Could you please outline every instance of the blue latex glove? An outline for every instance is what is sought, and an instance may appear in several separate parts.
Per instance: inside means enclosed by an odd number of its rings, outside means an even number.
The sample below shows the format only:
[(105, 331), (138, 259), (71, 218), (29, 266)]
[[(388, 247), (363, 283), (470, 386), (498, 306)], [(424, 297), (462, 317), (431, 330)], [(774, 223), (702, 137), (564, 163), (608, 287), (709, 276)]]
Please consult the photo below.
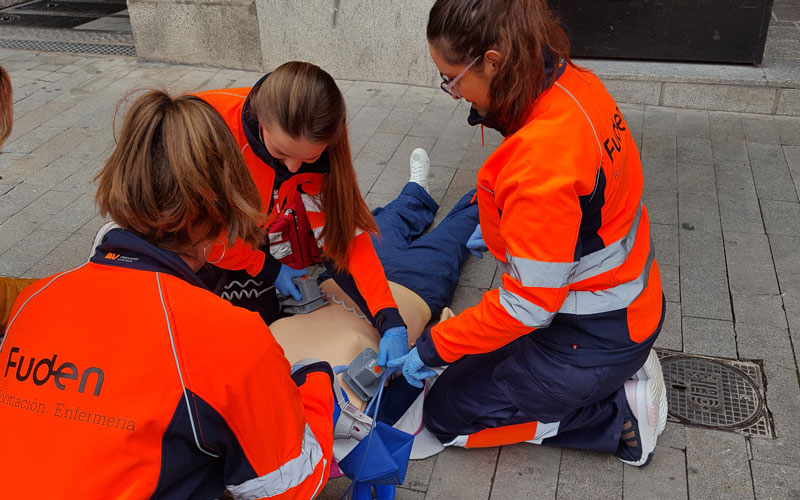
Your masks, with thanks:
[(280, 294), (285, 297), (291, 296), (298, 301), (302, 301), (302, 295), (296, 285), (292, 282), (292, 278), (297, 277), (301, 277), (306, 275), (306, 270), (296, 270), (284, 264), (282, 264), (278, 275), (274, 283), (275, 287)]
[(435, 376), (436, 372), (424, 364), (419, 355), (416, 346), (404, 356), (389, 362), (387, 368), (392, 370), (401, 369), (408, 383), (415, 387), (421, 388), (423, 385), (423, 379), (430, 377)]
[(474, 256), (478, 258), (482, 258), (482, 253), (487, 251), (488, 249), (483, 239), (480, 224), (478, 224), (472, 234), (469, 238), (465, 245), (471, 252)]
[(402, 326), (390, 327), (385, 331), (380, 341), (377, 362), (379, 366), (386, 366), (389, 361), (402, 357), (408, 353), (408, 337), (406, 327)]

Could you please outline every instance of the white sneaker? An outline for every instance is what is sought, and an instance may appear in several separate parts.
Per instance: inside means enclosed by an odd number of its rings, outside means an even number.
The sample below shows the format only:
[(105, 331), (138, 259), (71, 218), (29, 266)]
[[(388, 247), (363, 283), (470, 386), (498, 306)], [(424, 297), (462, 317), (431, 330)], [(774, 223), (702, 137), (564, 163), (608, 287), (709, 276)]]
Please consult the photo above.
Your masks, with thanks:
[(410, 160), (410, 175), (409, 182), (413, 182), (418, 184), (429, 192), (428, 182), (430, 173), (430, 160), (425, 150), (421, 148), (417, 148), (411, 153)]
[(635, 448), (638, 453), (632, 453), (635, 449), (621, 445), (618, 457), (624, 462), (634, 466), (642, 466), (647, 465), (652, 457), (657, 441), (658, 436), (664, 431), (667, 415), (666, 389), (663, 377), (644, 380), (630, 380), (625, 383), (625, 390), (628, 407), (635, 418), (636, 429), (633, 437), (625, 433), (630, 430), (623, 429), (623, 441), (636, 442)]

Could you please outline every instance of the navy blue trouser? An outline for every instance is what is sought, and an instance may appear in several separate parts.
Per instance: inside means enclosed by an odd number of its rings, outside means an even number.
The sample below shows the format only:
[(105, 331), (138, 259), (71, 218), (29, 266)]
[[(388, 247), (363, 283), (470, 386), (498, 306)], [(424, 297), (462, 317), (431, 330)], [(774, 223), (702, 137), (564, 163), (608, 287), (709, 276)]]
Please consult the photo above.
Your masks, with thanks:
[(372, 212), (380, 231), (379, 236), (373, 236), (373, 244), (384, 269), (387, 279), (406, 287), (418, 294), (430, 308), (433, 318), (438, 317), (442, 309), (451, 302), (460, 274), (461, 267), (470, 253), (465, 244), (478, 223), (478, 206), (472, 200), (476, 190), (472, 190), (461, 198), (442, 221), (430, 232), (423, 234), (433, 221), (438, 206), (428, 193), (416, 183), (408, 182), (398, 197), (383, 208), (377, 208)]
[(648, 350), (626, 363), (594, 367), (580, 367), (561, 361), (532, 339), (535, 332), (492, 352), (465, 356), (448, 367), (432, 386), (424, 406), (425, 425), (442, 442), (464, 445), (467, 437), (482, 430), (538, 421), (537, 439), (541, 431), (547, 431), (535, 443), (603, 452), (615, 452), (618, 446), (627, 403), (623, 385), (646, 361)]

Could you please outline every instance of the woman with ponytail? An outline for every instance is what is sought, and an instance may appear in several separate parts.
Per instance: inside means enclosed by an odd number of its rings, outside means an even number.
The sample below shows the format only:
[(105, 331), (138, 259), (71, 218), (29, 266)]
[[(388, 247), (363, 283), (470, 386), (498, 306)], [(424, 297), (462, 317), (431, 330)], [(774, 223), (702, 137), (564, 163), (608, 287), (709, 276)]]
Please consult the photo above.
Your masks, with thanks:
[[(359, 191), (348, 140), (345, 103), (341, 92), (329, 74), (312, 63), (287, 62), (262, 78), (251, 88), (214, 90), (198, 93), (199, 97), (212, 105), (224, 118), (237, 141), (251, 175), (260, 193), (265, 212), (265, 226), (271, 224), (297, 196), (301, 197), (314, 233), (322, 248), (326, 266), (339, 284), (367, 313), (381, 335), (379, 363), (384, 366), (387, 359), (401, 356), (408, 352), (407, 330), (390, 291), (384, 271), (372, 245), (370, 234), (377, 234), (377, 226)], [(220, 256), (217, 266), (225, 269), (246, 271), (243, 282), (252, 277), (266, 286), (274, 285), (279, 293), (300, 300), (302, 296), (291, 279), (305, 275), (305, 271), (293, 269), (271, 257), (266, 240), (258, 251), (243, 245), (235, 245)], [(274, 293), (244, 304), (258, 310), (267, 323), (277, 318), (277, 300)]]
[(388, 363), (390, 367), (401, 367), (409, 380), (418, 380), (428, 367), (449, 365), (429, 392), (424, 411), (426, 425), (444, 444), (472, 447), (528, 442), (614, 453), (627, 464), (643, 466), (651, 459), (658, 435), (663, 431), (667, 411), (663, 374), (652, 347), (663, 322), (665, 304), (650, 234), (648, 214), (642, 200), (643, 176), (638, 152), (623, 115), (597, 76), (571, 63), (568, 39), (543, 0), (437, 0), (431, 10), (426, 32), (431, 56), (442, 77), (441, 88), (456, 99), (463, 98), (473, 104), (468, 123), (495, 128), (506, 137), (476, 174), (480, 222), (467, 245), (478, 257), (485, 250), (497, 259), (502, 278), (500, 288), (486, 292), (478, 304), (424, 332), (408, 355)]

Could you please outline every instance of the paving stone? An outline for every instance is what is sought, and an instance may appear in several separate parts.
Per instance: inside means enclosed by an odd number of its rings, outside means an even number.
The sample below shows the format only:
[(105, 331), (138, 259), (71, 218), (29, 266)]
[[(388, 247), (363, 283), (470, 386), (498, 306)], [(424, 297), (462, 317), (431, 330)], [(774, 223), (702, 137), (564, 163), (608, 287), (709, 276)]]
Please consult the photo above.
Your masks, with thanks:
[(684, 351), (683, 342), (681, 320), (681, 304), (677, 302), (666, 302), (665, 318), (660, 332), (655, 343), (655, 347), (677, 351)]
[(71, 108), (73, 104), (54, 101), (50, 101), (42, 104), (37, 108), (19, 117), (15, 116), (13, 126), (12, 133), (6, 141), (11, 142), (27, 134), (41, 125), (54, 116), (59, 114)]
[(778, 235), (769, 235), (769, 242), (781, 293), (788, 294), (800, 295), (800, 252), (797, 251), (800, 246), (800, 236)]
[(365, 161), (356, 159), (354, 162), (354, 168), (356, 172), (357, 180), (362, 197), (369, 193), (378, 178), (386, 167), (386, 165), (373, 161)]
[(678, 221), (678, 201), (677, 190), (667, 189), (649, 189), (645, 188), (643, 195), (643, 200), (647, 208), (651, 223), (670, 225), (677, 225)]
[(772, 115), (743, 115), (742, 122), (746, 141), (750, 143), (759, 143), (779, 145), (781, 144), (779, 132)]
[(685, 316), (682, 319), (682, 327), (684, 343), (684, 352), (694, 354), (723, 357), (733, 359), (737, 359), (736, 337), (733, 322)]
[[(90, 192), (82, 195), (74, 201), (56, 213), (48, 220), (41, 225), (42, 230), (67, 232), (71, 233), (77, 231), (82, 227), (96, 215), (96, 210), (94, 200), (94, 192)], [(43, 198), (47, 198), (46, 194)]]
[(623, 498), (643, 499), (648, 498), (656, 498), (662, 500), (677, 500), (688, 499), (686, 475), (686, 459), (684, 451), (659, 445), (651, 463), (646, 467), (636, 467), (626, 466), (623, 470), (624, 479)]
[(403, 487), (412, 490), (423, 492), (427, 491), (437, 458), (437, 454), (426, 459), (418, 460), (410, 460)]
[(645, 186), (646, 190), (655, 189), (675, 190), (677, 187), (677, 167), (674, 160), (663, 159), (654, 157), (647, 157), (642, 163)]
[(785, 466), (756, 461), (751, 461), (751, 467), (755, 491), (755, 496), (756, 500), (800, 500), (800, 468), (793, 466)]
[(58, 129), (49, 127), (40, 126), (14, 141), (7, 142), (2, 149), (6, 152), (26, 154), (30, 153), (49, 140), (62, 132)]
[(796, 235), (798, 226), (800, 228), (800, 203), (792, 202), (764, 200), (761, 203), (762, 214), (766, 230), (769, 235), (773, 234)]
[(491, 492), (488, 500), (526, 500), (534, 498), (539, 499), (555, 499), (562, 451), (558, 448), (525, 444), (517, 444), (501, 448)]
[(407, 91), (409, 87), (408, 85), (389, 83), (380, 83), (376, 85), (375, 90), (372, 94), (372, 98), (368, 101), (367, 106), (374, 107), (393, 109)]
[(639, 137), (642, 135), (644, 126), (644, 106), (642, 105), (635, 106), (630, 104), (620, 103), (619, 107), (623, 114), (623, 117), (631, 133), (635, 137)]
[(599, 500), (622, 499), (623, 490), (623, 464), (614, 455), (578, 451), (565, 448), (562, 453), (558, 484), (558, 500)]
[(674, 225), (651, 223), (650, 225), (651, 233), (656, 252), (656, 257), (660, 266), (668, 265), (675, 266), (679, 266), (679, 248), (678, 237), (679, 239), (678, 227)]
[(20, 155), (3, 153), (2, 158), (9, 156), (9, 163), (0, 168), (0, 175), (3, 179), (3, 182), (16, 185), (23, 182), (28, 178), (47, 166), (49, 162), (47, 158), (31, 154), (22, 154)]
[(74, 191), (82, 193), (90, 192), (93, 193), (96, 189), (94, 178), (105, 162), (105, 159), (87, 162), (79, 169), (54, 186), (53, 189), (60, 191)]
[(375, 132), (369, 138), (358, 154), (355, 157), (355, 161), (366, 162), (373, 162), (378, 165), (386, 165), (392, 157), (400, 144), (403, 142), (404, 137), (403, 135)]
[(672, 161), (676, 161), (676, 136), (672, 135), (648, 135), (645, 131), (642, 149), (642, 158), (645, 162), (651, 159), (659, 159)]
[(800, 146), (783, 146), (785, 156), (795, 187), (796, 192), (800, 193)]
[(417, 111), (410, 111), (394, 109), (387, 116), (378, 128), (376, 132), (406, 135), (407, 134), (421, 113)]
[(765, 200), (798, 201), (798, 196), (791, 177), (783, 150), (779, 145), (748, 144), (748, 151), (750, 156), (751, 166), (759, 198)]
[(767, 405), (771, 411), (775, 427), (776, 439), (751, 439), (750, 444), (754, 460), (786, 465), (797, 465), (800, 461), (800, 420), (796, 419), (800, 411), (800, 387), (798, 387), (797, 368), (788, 332), (784, 329), (761, 325), (745, 325), (736, 323), (738, 351), (742, 359), (763, 359), (764, 373), (767, 381), (766, 390)]
[(479, 303), (485, 290), (473, 287), (469, 287), (458, 285), (456, 288), (450, 307), (456, 314), (459, 314), (466, 309)]
[(713, 193), (716, 189), (715, 170), (711, 164), (700, 164), (678, 163), (677, 167), (678, 191), (682, 193), (686, 192), (703, 193)]
[(488, 498), (495, 469), (499, 448), (464, 449), (451, 447), (444, 450), (437, 458), (432, 474), (430, 484), (427, 491), (426, 500), (450, 500), (454, 498)]
[[(501, 144), (504, 139), (502, 135), (496, 130), (486, 127), (475, 126), (475, 134), (472, 138), (471, 144), (474, 144), (488, 146), (497, 146)], [(483, 133), (480, 133), (482, 129)]]
[(212, 70), (195, 68), (188, 71), (179, 78), (170, 84), (170, 86), (166, 89), (171, 92), (180, 94), (198, 92), (208, 80), (215, 76), (220, 70)]
[(725, 234), (724, 242), (730, 288), (731, 292), (741, 295), (774, 295), (779, 293), (775, 269), (768, 239), (766, 235), (749, 233), (736, 233), (732, 232)]
[(453, 112), (448, 113), (437, 107), (432, 107), (429, 105), (417, 118), (409, 131), (410, 136), (433, 138), (438, 138), (442, 133), (449, 122), (450, 116)]
[(658, 438), (657, 445), (659, 450), (663, 447), (668, 447), (682, 450), (686, 450), (686, 426), (677, 423), (667, 422), (663, 433)]
[(431, 165), (443, 166), (448, 167), (457, 168), (466, 152), (466, 146), (458, 143), (444, 140), (439, 137), (430, 153), (430, 159)]
[(389, 110), (384, 108), (376, 108), (365, 106), (358, 113), (349, 124), (348, 128), (348, 132), (352, 155), (357, 155), (389, 113)]
[(7, 251), (0, 255), (0, 276), (4, 276), (19, 277), (46, 255), (54, 249), (70, 236), (70, 233), (47, 231), (37, 229), (28, 235)]
[(484, 147), (479, 144), (470, 143), (467, 147), (463, 156), (458, 166), (459, 169), (473, 170), (477, 172), (497, 147), (488, 143)]
[(73, 233), (24, 273), (21, 276), (25, 278), (41, 278), (53, 275), (81, 265), (88, 261), (93, 240), (82, 234), (78, 233)]
[(750, 165), (750, 161), (748, 155), (746, 146), (744, 140), (728, 140), (712, 139), (712, 147), (713, 161), (715, 165)]
[(348, 122), (352, 121), (354, 118), (373, 96), (376, 84), (371, 82), (354, 82), (343, 95), (345, 100), (348, 117)]
[(708, 111), (702, 110), (678, 109), (676, 113), (677, 117), (676, 132), (679, 137), (696, 138), (709, 138), (710, 134), (710, 124)]
[(493, 258), (486, 254), (481, 260), (471, 255), (467, 259), (462, 268), (459, 283), (461, 285), (483, 289), (490, 289), (496, 270), (496, 264)]
[(746, 295), (732, 294), (732, 299), (735, 319), (737, 323), (768, 326), (786, 329), (788, 326), (781, 295)]
[(459, 169), (455, 173), (444, 197), (439, 203), (439, 209), (436, 214), (432, 227), (435, 227), (449, 212), (462, 197), (468, 192), (476, 188), (476, 171)]
[(765, 231), (758, 199), (744, 199), (735, 195), (727, 194), (720, 194), (718, 197), (720, 214), (723, 231), (726, 235), (731, 232), (746, 232), (763, 234)]
[(21, 241), (36, 229), (38, 225), (29, 221), (19, 220), (8, 220), (0, 225), (0, 255), (8, 250)]
[(779, 132), (782, 145), (800, 145), (800, 117), (790, 117), (776, 116), (774, 120)]
[(644, 114), (643, 131), (646, 136), (658, 135), (669, 136), (675, 136), (677, 133), (677, 115), (675, 109), (655, 106), (646, 106), (644, 108)]
[(434, 95), (441, 92), (441, 90), (436, 88), (411, 86), (408, 89), (397, 103), (393, 109), (405, 111), (421, 112), (425, 109), (432, 99)]
[(681, 294), (682, 311), (684, 316), (690, 316), (728, 320), (732, 319), (719, 217), (715, 200), (707, 195), (690, 193), (681, 193), (679, 202), (681, 227), (680, 232)]
[(626, 103), (639, 104), (658, 105), (661, 91), (661, 82), (656, 82), (603, 78), (603, 84), (617, 103)]
[(708, 500), (722, 499), (729, 500), (745, 499), (750, 500), (754, 498), (753, 487), (750, 475), (746, 444), (743, 436), (732, 433), (687, 427), (687, 447), (686, 452), (688, 479), (689, 498), (702, 498)]
[(86, 161), (82, 160), (65, 157), (61, 157), (53, 161), (50, 160), (46, 157), (42, 157), (42, 153), (34, 153), (33, 156), (44, 163), (46, 167), (40, 169), (28, 176), (25, 180), (25, 184), (38, 186), (49, 189), (72, 175), (79, 170), (85, 165)]
[(686, 137), (678, 135), (677, 138), (677, 161), (682, 163), (705, 164), (709, 164), (713, 163), (713, 157), (711, 144), (711, 140), (703, 137)]
[(15, 214), (20, 211), (43, 195), (46, 190), (40, 187), (26, 184), (20, 184), (15, 186), (0, 197), (0, 223), (3, 223)]
[(741, 119), (742, 114), (724, 112), (708, 111), (711, 139), (723, 142), (742, 141), (745, 139), (744, 128)]
[(680, 302), (680, 268), (677, 266), (663, 265), (659, 263), (659, 267), (663, 291), (667, 301), (672, 302)]

